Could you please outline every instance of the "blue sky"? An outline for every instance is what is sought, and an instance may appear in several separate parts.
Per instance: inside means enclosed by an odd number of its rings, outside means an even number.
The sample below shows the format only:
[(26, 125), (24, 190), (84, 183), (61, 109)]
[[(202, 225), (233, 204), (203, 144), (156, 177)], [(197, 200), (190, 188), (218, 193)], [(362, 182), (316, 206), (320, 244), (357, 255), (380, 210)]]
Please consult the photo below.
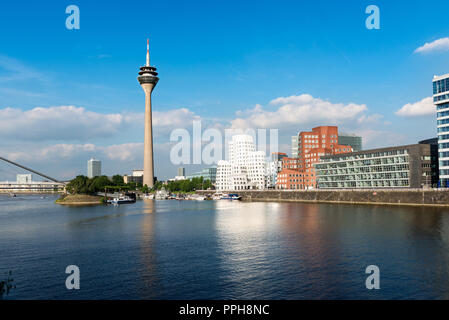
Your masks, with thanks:
[[(55, 125), (55, 119), (42, 117), (42, 121), (33, 120), (38, 130), (22, 121), (13, 127), (19, 132), (8, 135), (1, 131), (0, 153), (60, 177), (85, 172), (85, 157), (93, 156), (102, 157), (106, 174), (126, 173), (140, 164), (141, 158), (137, 155), (130, 160), (107, 158), (105, 149), (112, 145), (133, 145), (129, 152), (136, 153), (143, 139), (138, 115), (143, 112), (143, 93), (136, 79), (138, 67), (144, 63), (146, 38), (150, 38), (151, 61), (158, 69), (160, 80), (153, 94), (153, 110), (172, 119), (176, 114), (189, 128), (193, 116), (201, 117), (208, 125), (235, 126), (237, 117), (247, 126), (274, 127), (280, 129), (281, 151), (289, 152), (289, 137), (298, 131), (309, 130), (315, 125), (338, 124), (342, 130), (364, 135), (366, 147), (413, 143), (436, 134), (436, 119), (431, 112), (397, 115), (397, 111), (407, 104), (415, 104), (431, 96), (432, 75), (449, 73), (449, 50), (444, 46), (419, 52), (414, 51), (423, 45), (449, 36), (447, 17), (448, 1), (419, 2), (401, 1), (127, 1), (74, 1), (1, 3), (0, 15), (0, 110), (27, 112), (37, 107), (43, 108), (71, 106), (93, 113), (92, 117), (115, 114), (132, 114), (134, 120), (121, 124), (108, 134), (102, 131), (89, 134), (90, 126), (65, 125), (68, 131), (82, 130), (83, 134), (69, 134)], [(296, 101), (289, 107), (298, 109), (296, 122), (286, 121), (278, 111), (283, 105), (269, 102), (281, 97), (299, 96), (305, 94), (318, 100), (317, 109), (323, 100), (336, 105), (365, 105), (367, 110), (338, 120), (308, 118)], [(175, 166), (163, 165), (171, 124), (165, 128), (155, 126), (156, 140), (162, 151), (156, 155), (156, 174), (163, 178), (175, 175)], [(365, 26), (365, 7), (375, 3), (380, 9), (380, 30), (368, 30)], [(80, 30), (67, 30), (65, 7), (75, 3), (80, 9)], [(65, 158), (60, 158), (59, 152), (41, 154), (39, 150), (62, 145), (71, 150)], [(257, 104), (262, 109), (265, 117), (278, 120), (265, 122), (252, 118), (261, 112), (253, 110)], [(0, 179), (12, 179), (6, 172), (0, 170)], [(21, 152), (26, 150), (37, 155), (26, 158)], [(43, 129), (58, 130), (54, 138)], [(98, 148), (76, 148), (91, 144)], [(175, 112), (183, 108), (189, 113)], [(196, 169), (187, 166), (187, 172)]]

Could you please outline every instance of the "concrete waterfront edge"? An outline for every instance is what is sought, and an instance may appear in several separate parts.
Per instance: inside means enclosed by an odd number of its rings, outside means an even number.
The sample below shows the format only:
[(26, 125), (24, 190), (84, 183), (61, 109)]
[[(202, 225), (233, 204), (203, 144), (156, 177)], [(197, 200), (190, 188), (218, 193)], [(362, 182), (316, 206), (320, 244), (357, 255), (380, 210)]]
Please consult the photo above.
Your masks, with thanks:
[[(242, 196), (242, 200), (247, 201), (264, 201), (295, 202), (318, 203), (349, 204), (393, 205), (414, 206), (449, 206), (449, 190), (427, 190), (423, 189), (393, 190), (371, 190), (323, 190), (291, 191), (265, 190), (264, 191), (250, 190), (239, 191), (238, 194)], [(214, 193), (216, 191), (197, 191), (202, 194)], [(236, 193), (236, 191), (229, 191), (229, 193)]]

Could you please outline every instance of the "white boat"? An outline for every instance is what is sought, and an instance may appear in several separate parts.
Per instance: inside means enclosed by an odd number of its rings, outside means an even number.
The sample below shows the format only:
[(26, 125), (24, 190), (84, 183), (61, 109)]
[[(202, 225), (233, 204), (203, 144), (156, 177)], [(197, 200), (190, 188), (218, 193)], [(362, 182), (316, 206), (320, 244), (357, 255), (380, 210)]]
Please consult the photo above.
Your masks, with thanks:
[(237, 194), (226, 194), (222, 195), (220, 199), (223, 200), (241, 200), (241, 196), (240, 196)]
[(155, 195), (153, 194), (145, 194), (144, 197), (144, 199), (152, 199), (150, 200), (154, 199)]
[(215, 193), (214, 195), (213, 193), (212, 199), (215, 200), (220, 200), (223, 195), (222, 193)]
[(156, 200), (166, 200), (169, 196), (169, 192), (164, 189), (166, 188), (162, 188), (162, 189), (157, 191), (155, 197)]
[(111, 200), (107, 200), (109, 201), (107, 202), (115, 205), (129, 203), (134, 203), (135, 201), (135, 200), (128, 196), (118, 196), (120, 197), (116, 197)]

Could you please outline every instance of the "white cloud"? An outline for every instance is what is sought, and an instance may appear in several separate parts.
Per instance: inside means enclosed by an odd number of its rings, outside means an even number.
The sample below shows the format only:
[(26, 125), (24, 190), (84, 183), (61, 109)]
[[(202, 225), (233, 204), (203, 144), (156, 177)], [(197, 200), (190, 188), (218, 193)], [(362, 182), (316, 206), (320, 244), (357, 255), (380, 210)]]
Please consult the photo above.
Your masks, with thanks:
[(195, 115), (193, 112), (186, 108), (182, 108), (161, 112), (163, 111), (153, 111), (153, 122), (154, 126), (161, 127), (169, 127), (170, 129), (177, 128), (184, 128), (187, 126), (192, 126), (192, 120), (199, 120), (200, 116)]
[(435, 114), (436, 112), (435, 106), (434, 106), (432, 97), (428, 97), (414, 103), (409, 103), (403, 106), (403, 107), (394, 113), (397, 115), (403, 117), (408, 117), (425, 116)]
[(418, 48), (413, 52), (417, 53), (428, 53), (438, 51), (445, 51), (449, 50), (449, 37), (444, 37), (446, 38), (441, 38), (429, 43), (426, 43), (422, 46)]
[(239, 118), (232, 120), (231, 124), (233, 128), (278, 128), (295, 127), (298, 129), (298, 125), (331, 124), (340, 124), (357, 120), (363, 122), (366, 116), (367, 107), (363, 104), (347, 103), (349, 104), (337, 103), (333, 103), (319, 98), (315, 98), (308, 94), (303, 94), (298, 96), (282, 97), (272, 100), (270, 104), (279, 108), (274, 111), (270, 111), (264, 110), (262, 106), (256, 105), (253, 109), (238, 113)]
[[(112, 137), (132, 127), (144, 125), (144, 113), (114, 113), (106, 114), (89, 111), (82, 107), (68, 106), (57, 106), (45, 108), (39, 107), (26, 111), (15, 108), (10, 108), (0, 109), (0, 136), (7, 139), (40, 141), (47, 140), (66, 140), (85, 141), (101, 137)], [(153, 124), (156, 132), (160, 131), (163, 132), (169, 129), (191, 125), (192, 120), (200, 118), (186, 108), (163, 111), (159, 111), (153, 112)]]

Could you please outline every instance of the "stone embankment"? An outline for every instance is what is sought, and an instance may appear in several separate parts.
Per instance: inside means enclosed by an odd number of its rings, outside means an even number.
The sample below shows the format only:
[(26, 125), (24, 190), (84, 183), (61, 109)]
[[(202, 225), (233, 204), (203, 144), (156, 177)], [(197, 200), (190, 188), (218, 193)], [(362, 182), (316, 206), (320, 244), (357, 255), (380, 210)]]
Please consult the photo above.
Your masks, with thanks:
[[(397, 205), (428, 206), (449, 206), (449, 190), (445, 189), (384, 189), (380, 190), (319, 190), (297, 191), (287, 190), (281, 191), (277, 190), (255, 191), (257, 190), (233, 191), (231, 193), (237, 193), (242, 196), (242, 200), (251, 201), (286, 201), (299, 202), (322, 203), (353, 204)], [(197, 192), (205, 195), (214, 191), (201, 191)]]

